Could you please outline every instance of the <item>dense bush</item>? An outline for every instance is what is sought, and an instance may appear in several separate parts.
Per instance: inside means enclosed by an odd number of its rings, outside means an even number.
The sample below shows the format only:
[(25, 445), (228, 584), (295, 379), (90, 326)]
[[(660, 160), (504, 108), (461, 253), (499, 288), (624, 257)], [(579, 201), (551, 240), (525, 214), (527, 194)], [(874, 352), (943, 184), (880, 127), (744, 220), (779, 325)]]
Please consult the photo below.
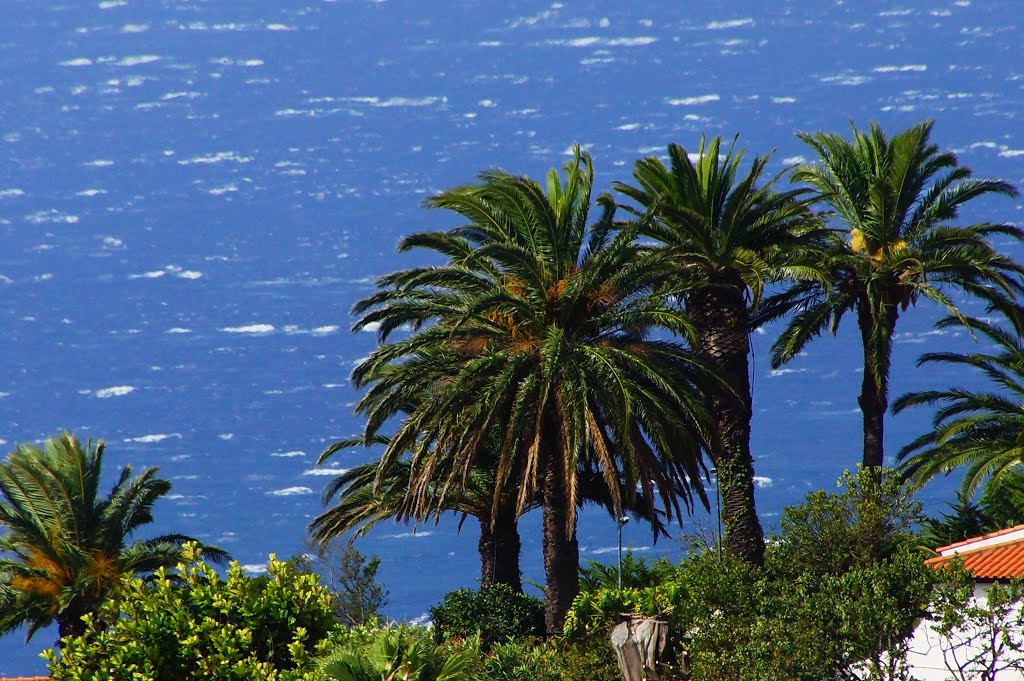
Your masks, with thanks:
[[(764, 568), (756, 568), (714, 551), (694, 556), (664, 574), (658, 584), (645, 588), (583, 592), (576, 600), (565, 625), (569, 641), (608, 640), (611, 627), (629, 613), (667, 618), (671, 629), (669, 657), (686, 658), (694, 681), (771, 681), (775, 679), (897, 679), (905, 644), (918, 620), (924, 613), (939, 575), (923, 563), (910, 530), (917, 510), (894, 481), (876, 482), (871, 474), (844, 476), (839, 492), (810, 494), (805, 503), (785, 510), (779, 535), (769, 547)], [(666, 679), (684, 678), (681, 672), (670, 667), (663, 670)], [(613, 663), (611, 647), (594, 652)]]
[(478, 591), (462, 589), (448, 593), (441, 604), (431, 608), (430, 612), (438, 642), (453, 638), (468, 638), (480, 634), (482, 646), (486, 649), (492, 644), (532, 636), (540, 636), (544, 634), (543, 602), (536, 598), (525, 595), (504, 584), (495, 584), (487, 589)]
[[(301, 574), (271, 556), (266, 577), (248, 577), (236, 562), (229, 567), (225, 580), (201, 559), (196, 545), (187, 545), (184, 552), (188, 564), (181, 564), (173, 573), (160, 569), (152, 581), (125, 579), (117, 597), (103, 605), (98, 617), (88, 617), (85, 635), (65, 638), (59, 660), (54, 651), (46, 651), (54, 681), (197, 681), (258, 680), (291, 681), (313, 679), (312, 660), (315, 647), (334, 629), (330, 597), (313, 574)], [(102, 621), (112, 623), (107, 628), (98, 623)]]

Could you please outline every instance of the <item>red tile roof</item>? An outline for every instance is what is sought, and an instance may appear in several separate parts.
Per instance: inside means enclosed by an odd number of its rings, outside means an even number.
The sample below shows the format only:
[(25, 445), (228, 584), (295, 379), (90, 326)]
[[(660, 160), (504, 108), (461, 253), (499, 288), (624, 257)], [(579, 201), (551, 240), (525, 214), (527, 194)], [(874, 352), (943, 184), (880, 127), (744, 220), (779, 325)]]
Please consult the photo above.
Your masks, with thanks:
[(946, 564), (959, 557), (963, 560), (964, 566), (977, 580), (993, 580), (1024, 576), (1024, 524), (939, 548), (936, 550), (940, 555), (927, 560), (926, 564), (936, 567)]

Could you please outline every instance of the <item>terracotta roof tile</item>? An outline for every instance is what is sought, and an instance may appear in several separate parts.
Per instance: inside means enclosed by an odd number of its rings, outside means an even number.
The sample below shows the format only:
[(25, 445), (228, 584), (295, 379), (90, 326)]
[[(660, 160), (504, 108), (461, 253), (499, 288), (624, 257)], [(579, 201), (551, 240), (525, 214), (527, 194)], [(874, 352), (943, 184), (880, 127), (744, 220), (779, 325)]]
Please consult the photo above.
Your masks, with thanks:
[[(935, 567), (945, 565), (958, 557), (962, 558), (965, 569), (973, 573), (975, 579), (1002, 579), (1024, 576), (1024, 540), (1019, 540), (973, 550), (968, 549), (956, 553), (952, 552), (926, 560), (926, 564)], [(952, 546), (967, 545), (974, 540), (969, 540)], [(994, 535), (986, 535), (989, 539)]]
[(1020, 524), (1012, 527), (1007, 528), (976, 537), (969, 538), (965, 540), (948, 545), (939, 547), (935, 551), (942, 553), (952, 549), (956, 549), (979, 541), (991, 539), (1020, 530), (1024, 529), (1024, 524)]

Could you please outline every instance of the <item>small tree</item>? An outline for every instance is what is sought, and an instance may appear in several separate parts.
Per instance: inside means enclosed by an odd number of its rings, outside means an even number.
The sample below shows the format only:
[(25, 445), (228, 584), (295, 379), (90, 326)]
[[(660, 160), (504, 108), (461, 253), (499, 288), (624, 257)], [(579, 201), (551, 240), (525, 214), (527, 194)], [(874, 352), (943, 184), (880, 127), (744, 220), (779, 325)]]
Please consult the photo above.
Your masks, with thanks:
[(944, 661), (955, 681), (995, 681), (1001, 672), (1024, 673), (1024, 612), (1021, 607), (1024, 600), (1024, 580), (1015, 579), (1005, 584), (994, 584), (987, 590), (986, 599), (975, 599), (974, 580), (961, 571), (961, 578), (942, 585), (938, 590), (933, 606), (938, 620), (931, 628), (940, 636)]
[(351, 543), (344, 541), (339, 537), (321, 543), (310, 540), (306, 543), (307, 553), (290, 561), (300, 571), (317, 573), (330, 594), (332, 611), (339, 622), (348, 626), (357, 626), (370, 622), (388, 602), (389, 592), (375, 579), (381, 562), (378, 556), (368, 558)]

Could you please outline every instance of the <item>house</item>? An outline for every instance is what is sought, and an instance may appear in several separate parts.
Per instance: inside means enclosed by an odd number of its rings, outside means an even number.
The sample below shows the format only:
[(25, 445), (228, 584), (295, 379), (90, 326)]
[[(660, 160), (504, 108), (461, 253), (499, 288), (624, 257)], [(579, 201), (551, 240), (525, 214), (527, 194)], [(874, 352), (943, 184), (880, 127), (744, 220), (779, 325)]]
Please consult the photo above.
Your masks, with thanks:
[[(1024, 630), (1015, 625), (1011, 630), (999, 627), (994, 631), (980, 627), (967, 628), (948, 637), (939, 635), (933, 628), (934, 621), (923, 620), (915, 631), (907, 658), (914, 678), (923, 681), (971, 680), (978, 679), (1005, 681), (1024, 680), (1024, 673), (1012, 669), (983, 671), (987, 661), (992, 659), (992, 647), (1001, 645), (1000, 636), (1005, 630), (1018, 645), (1024, 645)], [(925, 561), (929, 565), (937, 568), (959, 558), (975, 579), (974, 602), (980, 605), (987, 603), (987, 595), (993, 583), (1024, 576), (1024, 524), (938, 548), (938, 555)], [(1019, 607), (1010, 619), (1021, 622)]]

